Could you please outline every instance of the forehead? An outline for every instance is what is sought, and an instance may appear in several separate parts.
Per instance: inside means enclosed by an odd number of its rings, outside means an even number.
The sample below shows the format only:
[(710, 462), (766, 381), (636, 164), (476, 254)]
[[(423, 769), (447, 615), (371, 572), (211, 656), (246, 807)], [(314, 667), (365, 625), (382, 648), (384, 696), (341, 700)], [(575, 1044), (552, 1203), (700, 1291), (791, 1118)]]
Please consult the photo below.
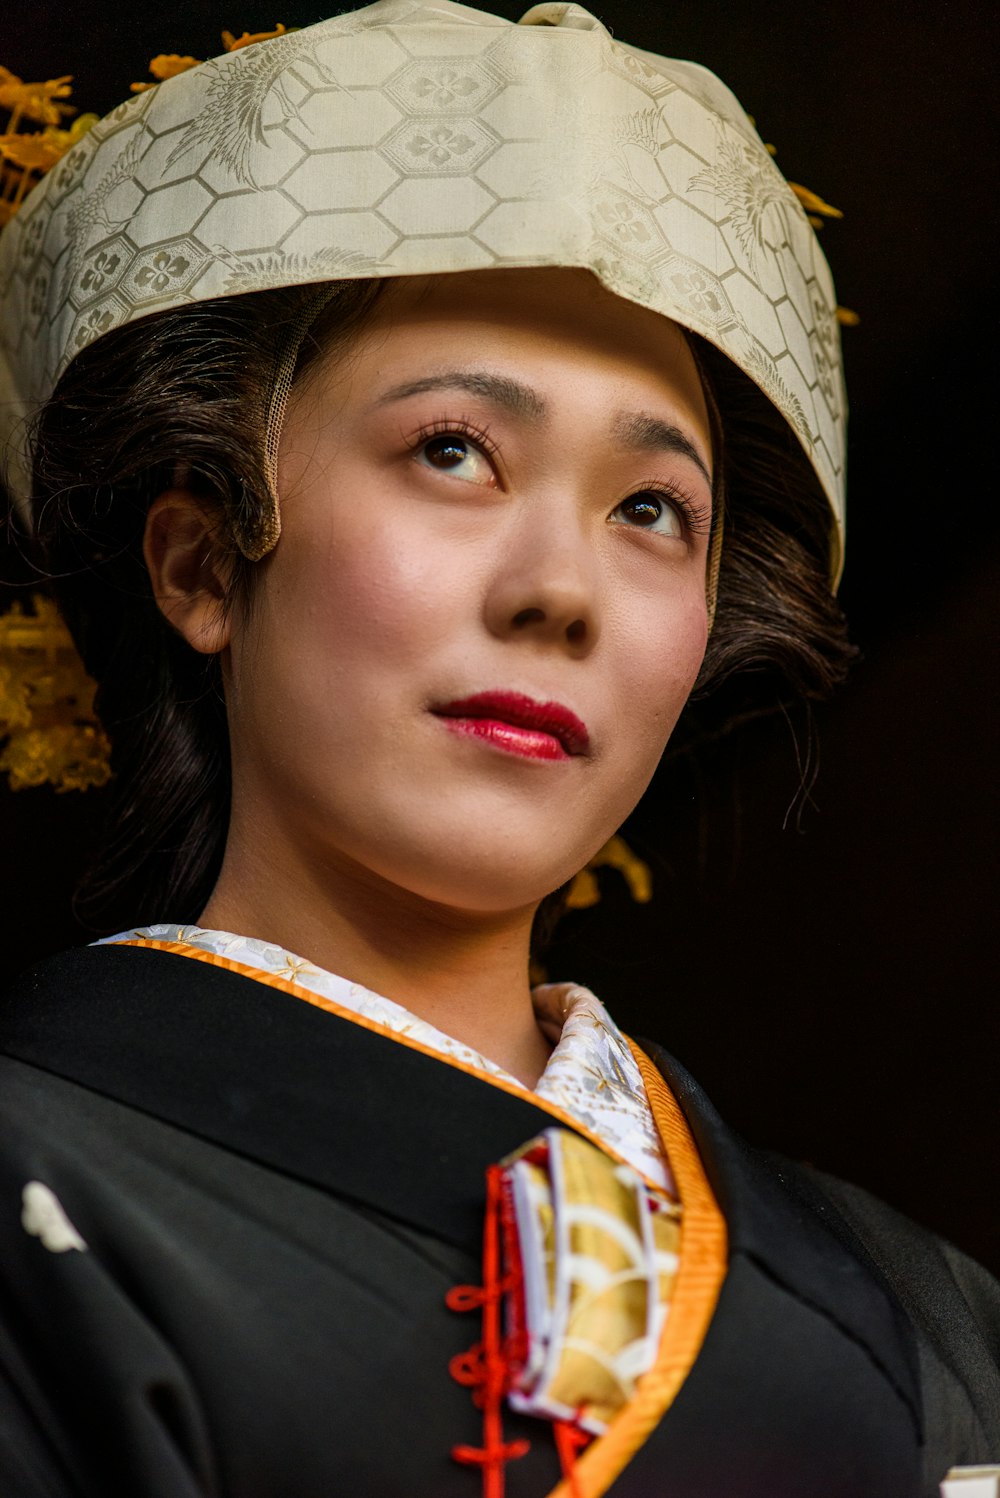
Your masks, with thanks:
[(701, 377), (685, 333), (670, 319), (608, 293), (587, 270), (545, 268), (477, 271), (393, 280), (382, 288), (346, 361), (330, 360), (326, 372), (347, 399), (381, 400), (390, 392), (417, 394), (444, 387), (446, 375), (467, 370), (466, 390), (503, 407), (521, 419), (541, 422), (566, 410), (613, 398), (632, 406), (664, 402), (702, 433), (709, 429)]

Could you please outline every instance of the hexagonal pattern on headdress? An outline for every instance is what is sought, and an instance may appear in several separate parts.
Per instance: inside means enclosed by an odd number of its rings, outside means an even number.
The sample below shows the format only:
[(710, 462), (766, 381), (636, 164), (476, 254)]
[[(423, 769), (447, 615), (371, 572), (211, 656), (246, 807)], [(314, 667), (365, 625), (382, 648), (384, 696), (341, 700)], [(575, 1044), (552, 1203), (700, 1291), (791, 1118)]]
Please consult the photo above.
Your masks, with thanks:
[(675, 320), (714, 343), (758, 384), (788, 420), (810, 458), (837, 517), (843, 516), (844, 408), (835, 302), (829, 269), (805, 215), (734, 96), (706, 69), (628, 48), (578, 5), (537, 6), (520, 25), (443, 0), (381, 0), (367, 8), (215, 58), (135, 97), (98, 124), (31, 195), (0, 241), (0, 387), (8, 430), (47, 397), (72, 357), (105, 332), (165, 308), (254, 289), (345, 278), (398, 276), (503, 266), (587, 267), (613, 292)]

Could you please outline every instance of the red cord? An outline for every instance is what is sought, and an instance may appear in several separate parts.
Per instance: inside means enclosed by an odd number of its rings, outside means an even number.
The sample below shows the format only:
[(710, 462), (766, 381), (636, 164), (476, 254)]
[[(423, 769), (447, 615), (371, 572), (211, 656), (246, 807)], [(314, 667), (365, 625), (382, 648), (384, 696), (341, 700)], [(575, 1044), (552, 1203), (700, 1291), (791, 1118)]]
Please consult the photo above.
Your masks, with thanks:
[(446, 1304), (456, 1312), (482, 1308), (482, 1340), (471, 1349), (451, 1359), (449, 1372), (456, 1381), (475, 1390), (474, 1399), (483, 1412), (483, 1445), (479, 1448), (463, 1445), (453, 1447), (451, 1454), (456, 1461), (481, 1467), (483, 1478), (483, 1498), (503, 1498), (505, 1464), (526, 1454), (531, 1445), (526, 1439), (505, 1443), (503, 1439), (502, 1403), (510, 1382), (510, 1359), (501, 1334), (501, 1300), (511, 1286), (510, 1277), (500, 1277), (500, 1222), (503, 1188), (501, 1167), (493, 1166), (487, 1169), (482, 1287), (460, 1284), (446, 1294)]
[(577, 1471), (577, 1453), (590, 1443), (591, 1436), (571, 1421), (558, 1420), (554, 1421), (554, 1435), (563, 1477), (567, 1481), (572, 1498), (584, 1498)]
[[(451, 1358), (448, 1370), (456, 1382), (471, 1389), (474, 1402), (483, 1412), (483, 1446), (456, 1445), (450, 1454), (457, 1462), (482, 1468), (482, 1498), (504, 1498), (505, 1464), (526, 1454), (531, 1445), (527, 1439), (503, 1442), (502, 1403), (527, 1357), (527, 1333), (524, 1318), (520, 1253), (515, 1215), (508, 1180), (501, 1166), (492, 1166), (487, 1169), (482, 1286), (459, 1285), (446, 1292), (446, 1305), (456, 1313), (482, 1309), (482, 1339), (471, 1348)], [(593, 1438), (573, 1420), (555, 1420), (553, 1429), (561, 1470), (573, 1498), (584, 1498), (577, 1471), (577, 1455)], [(507, 1335), (501, 1332), (501, 1304), (505, 1295), (510, 1294)], [(501, 1277), (501, 1240), (507, 1267), (507, 1274)]]

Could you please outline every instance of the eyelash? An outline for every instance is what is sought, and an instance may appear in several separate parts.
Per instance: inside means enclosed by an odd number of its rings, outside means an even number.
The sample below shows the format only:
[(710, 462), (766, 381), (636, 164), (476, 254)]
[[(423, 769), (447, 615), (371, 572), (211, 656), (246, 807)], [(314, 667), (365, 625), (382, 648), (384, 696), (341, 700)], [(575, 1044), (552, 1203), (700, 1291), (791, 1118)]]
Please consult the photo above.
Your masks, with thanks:
[[(658, 478), (637, 485), (619, 504), (643, 494), (651, 494), (662, 499), (676, 508), (688, 533), (692, 535), (709, 534), (712, 526), (711, 510), (697, 501), (679, 485), (667, 486)], [(425, 424), (409, 439), (410, 450), (415, 453), (422, 445), (436, 436), (455, 435), (467, 438), (479, 445), (487, 457), (494, 461), (498, 458), (498, 448), (487, 427), (481, 427), (467, 418), (441, 418)]]
[(456, 419), (440, 419), (424, 425), (409, 440), (409, 445), (412, 452), (416, 452), (422, 445), (436, 436), (455, 435), (467, 438), (477, 444), (488, 458), (494, 461), (499, 457), (497, 445), (492, 437), (488, 428), (479, 426), (466, 418)]
[(710, 534), (712, 525), (711, 508), (700, 503), (679, 484), (665, 485), (660, 477), (638, 484), (619, 504), (646, 494), (650, 494), (667, 502), (677, 510), (685, 528), (692, 535)]

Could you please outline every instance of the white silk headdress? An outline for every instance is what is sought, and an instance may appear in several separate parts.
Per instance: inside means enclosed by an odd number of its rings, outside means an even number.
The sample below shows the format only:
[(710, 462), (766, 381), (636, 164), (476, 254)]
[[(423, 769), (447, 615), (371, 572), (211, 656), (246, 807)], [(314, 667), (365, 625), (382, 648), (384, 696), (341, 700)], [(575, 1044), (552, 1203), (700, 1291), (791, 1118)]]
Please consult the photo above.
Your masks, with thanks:
[(786, 419), (810, 460), (831, 506), (831, 572), (838, 574), (842, 550), (845, 408), (832, 276), (805, 213), (732, 93), (701, 66), (645, 53), (615, 40), (594, 16), (573, 3), (538, 4), (518, 24), (445, 0), (380, 0), (369, 7), (214, 58), (133, 98), (94, 126), (35, 189), (0, 238), (0, 432), (14, 496), (26, 509), (30, 492), (29, 421), (73, 358), (103, 334), (166, 308), (273, 287), (498, 267), (587, 267), (611, 292), (674, 320), (714, 344), (766, 394)]

